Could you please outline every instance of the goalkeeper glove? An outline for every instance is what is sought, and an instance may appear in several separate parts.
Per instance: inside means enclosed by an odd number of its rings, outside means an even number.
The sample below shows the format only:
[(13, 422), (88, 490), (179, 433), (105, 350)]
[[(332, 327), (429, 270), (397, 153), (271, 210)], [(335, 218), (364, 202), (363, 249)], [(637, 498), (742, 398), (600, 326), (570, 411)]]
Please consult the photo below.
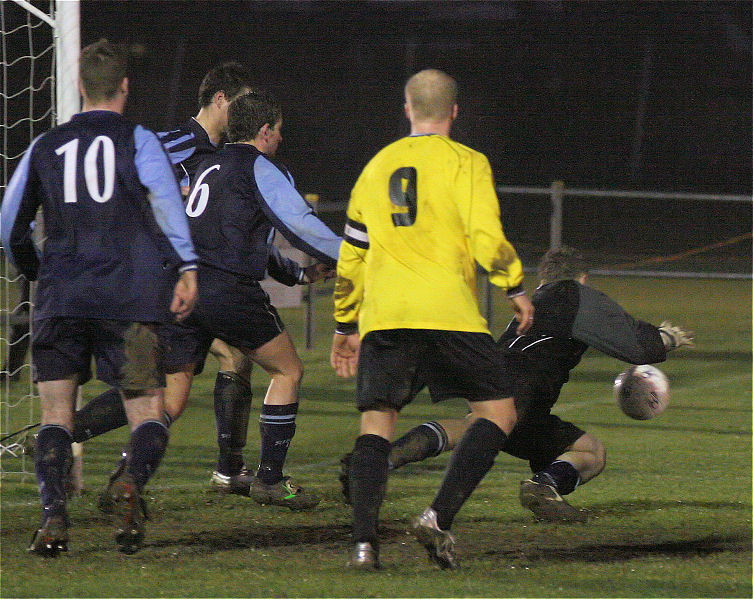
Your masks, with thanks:
[(679, 327), (673, 325), (667, 321), (663, 321), (658, 328), (660, 334), (666, 351), (674, 350), (682, 346), (694, 346), (694, 334)]

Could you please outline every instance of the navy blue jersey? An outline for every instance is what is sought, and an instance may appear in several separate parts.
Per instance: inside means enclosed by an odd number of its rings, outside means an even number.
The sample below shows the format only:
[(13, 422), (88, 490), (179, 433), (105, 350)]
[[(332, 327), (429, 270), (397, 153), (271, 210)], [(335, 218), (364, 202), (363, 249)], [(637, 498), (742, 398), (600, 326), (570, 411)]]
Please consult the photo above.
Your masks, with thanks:
[(337, 260), (341, 239), (316, 217), (312, 208), (296, 190), (287, 170), (250, 144), (229, 143), (212, 158), (199, 164), (186, 205), (192, 236), (203, 264), (254, 280), (263, 280), (267, 267), (274, 230), (278, 230), (295, 247), (325, 264), (333, 265)]
[(537, 374), (532, 376), (542, 392), (554, 404), (562, 387), (569, 379), (570, 372), (580, 361), (588, 347), (592, 347), (610, 356), (632, 364), (658, 363), (666, 360), (666, 351), (658, 330), (654, 325), (635, 319), (605, 294), (574, 280), (561, 280), (538, 287), (532, 297), (535, 313), (534, 326), (522, 336), (515, 333), (519, 323), (514, 319), (498, 341), (500, 345), (523, 354), (528, 365)]
[(207, 132), (195, 118), (191, 119), (177, 129), (165, 132), (157, 132), (158, 137), (167, 151), (176, 171), (176, 177), (182, 187), (189, 187), (193, 181), (195, 173), (199, 163), (215, 154), (218, 149), (211, 141)]
[[(3, 201), (1, 219), (2, 241), (9, 258), (27, 278), (39, 280), (35, 302), (35, 319), (54, 317), (98, 318), (137, 321), (165, 321), (170, 317), (169, 306), (178, 270), (193, 268), (197, 257), (193, 246), (180, 195), (167, 155), (155, 134), (114, 112), (97, 110), (77, 114), (68, 122), (38, 137), (28, 149), (10, 181)], [(40, 257), (30, 238), (39, 205), (42, 207), (46, 240)]]
[[(156, 133), (167, 151), (170, 159), (174, 166), (180, 185), (187, 188), (193, 182), (197, 168), (202, 161), (215, 155), (219, 148), (212, 143), (207, 132), (195, 118), (191, 118), (187, 123), (175, 130)], [(270, 254), (267, 266), (267, 272), (270, 277), (283, 284), (289, 286), (304, 282), (303, 268), (293, 260), (281, 255), (278, 249), (274, 245), (270, 247)]]

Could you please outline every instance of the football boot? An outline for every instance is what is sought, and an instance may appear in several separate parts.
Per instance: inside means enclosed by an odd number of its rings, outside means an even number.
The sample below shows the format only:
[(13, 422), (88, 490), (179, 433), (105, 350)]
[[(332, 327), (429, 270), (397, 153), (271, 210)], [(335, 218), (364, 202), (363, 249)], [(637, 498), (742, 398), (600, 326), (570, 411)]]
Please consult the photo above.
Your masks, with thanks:
[(457, 569), (459, 565), (455, 553), (455, 537), (448, 531), (440, 529), (437, 523), (437, 514), (433, 509), (428, 508), (420, 515), (412, 519), (411, 525), (415, 537), (425, 548), (431, 561), (437, 564), (443, 569)]
[(520, 501), (522, 506), (533, 512), (537, 520), (555, 522), (585, 522), (588, 518), (588, 512), (574, 507), (564, 500), (553, 486), (528, 479), (520, 482)]
[(27, 551), (41, 556), (51, 558), (56, 557), (61, 552), (67, 552), (69, 540), (67, 518), (63, 515), (54, 515), (46, 518), (41, 526), (34, 534), (30, 545)]
[(292, 510), (302, 510), (311, 508), (315, 506), (320, 502), (320, 498), (310, 491), (305, 490), (300, 486), (296, 485), (289, 476), (285, 476), (281, 481), (273, 484), (265, 484), (259, 477), (254, 477), (250, 483), (249, 496), (260, 504), (267, 505), (271, 504), (287, 507)]
[(355, 569), (364, 570), (378, 570), (382, 568), (379, 558), (379, 552), (368, 542), (360, 542), (355, 544), (352, 551), (350, 560), (348, 561), (347, 566)]

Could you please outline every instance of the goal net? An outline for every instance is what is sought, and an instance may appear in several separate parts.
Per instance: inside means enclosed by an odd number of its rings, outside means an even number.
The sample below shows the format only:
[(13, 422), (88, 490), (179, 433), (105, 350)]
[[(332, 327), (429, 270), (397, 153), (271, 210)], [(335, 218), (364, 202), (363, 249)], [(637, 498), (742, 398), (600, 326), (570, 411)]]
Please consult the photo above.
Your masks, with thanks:
[[(76, 0), (52, 0), (36, 1), (15, 0), (0, 2), (0, 20), (2, 64), (2, 77), (0, 93), (2, 142), (2, 179), (0, 183), (0, 193), (4, 195), (9, 180), (27, 148), (34, 138), (55, 125), (66, 121), (79, 110), (78, 78), (79, 30), (79, 6)], [(0, 474), (28, 474), (34, 469), (25, 450), (26, 434), (9, 435), (39, 422), (39, 404), (32, 378), (31, 365), (28, 353), (31, 336), (31, 319), (33, 312), (33, 286), (15, 271), (6, 258), (4, 249), (0, 246), (0, 440)]]

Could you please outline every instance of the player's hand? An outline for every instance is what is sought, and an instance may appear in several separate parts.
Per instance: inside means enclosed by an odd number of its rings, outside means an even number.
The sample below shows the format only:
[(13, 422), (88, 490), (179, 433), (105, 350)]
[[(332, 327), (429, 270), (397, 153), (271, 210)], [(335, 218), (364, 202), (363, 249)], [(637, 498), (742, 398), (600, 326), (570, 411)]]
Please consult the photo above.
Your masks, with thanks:
[(176, 321), (180, 321), (186, 318), (192, 311), (198, 297), (197, 270), (183, 271), (175, 286), (173, 299), (170, 306), (170, 311), (176, 315)]
[(331, 365), (338, 376), (346, 378), (356, 375), (360, 346), (360, 339), (358, 333), (348, 335), (334, 334), (330, 358)]
[(534, 307), (529, 298), (526, 294), (523, 294), (510, 298), (513, 305), (516, 316), (516, 320), (520, 323), (517, 329), (517, 334), (522, 335), (530, 329), (534, 321)]
[(328, 280), (334, 278), (336, 275), (336, 269), (329, 267), (323, 263), (317, 263), (304, 268), (306, 283), (313, 283), (320, 280)]
[(658, 328), (660, 334), (664, 344), (666, 351), (674, 350), (682, 346), (694, 346), (694, 333), (683, 329), (677, 326), (673, 326), (669, 321), (663, 321)]

